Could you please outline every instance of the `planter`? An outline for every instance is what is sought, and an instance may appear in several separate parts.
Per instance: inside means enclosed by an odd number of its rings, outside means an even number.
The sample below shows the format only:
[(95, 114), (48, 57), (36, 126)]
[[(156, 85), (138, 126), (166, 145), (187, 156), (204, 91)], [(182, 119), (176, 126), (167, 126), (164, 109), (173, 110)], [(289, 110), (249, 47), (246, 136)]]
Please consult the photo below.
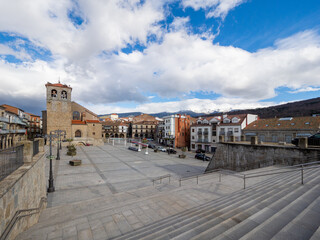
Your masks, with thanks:
[(83, 160), (70, 160), (69, 163), (71, 166), (76, 166), (81, 165), (82, 161)]

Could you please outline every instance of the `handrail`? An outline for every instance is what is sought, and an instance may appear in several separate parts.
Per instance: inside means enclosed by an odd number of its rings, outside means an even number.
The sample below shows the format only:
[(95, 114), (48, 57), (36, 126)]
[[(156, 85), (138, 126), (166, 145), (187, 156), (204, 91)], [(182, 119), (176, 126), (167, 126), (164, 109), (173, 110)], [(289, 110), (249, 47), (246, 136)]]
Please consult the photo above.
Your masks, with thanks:
[(152, 179), (153, 185), (154, 187), (155, 182), (159, 180), (160, 180), (160, 183), (162, 183), (162, 179), (169, 178), (169, 184), (170, 182), (171, 175), (169, 174), (161, 176), (160, 176), (156, 178)]
[(311, 162), (307, 163), (299, 164), (291, 166), (284, 166), (279, 169), (275, 169), (262, 171), (252, 173), (248, 173), (244, 175), (253, 175), (258, 173), (269, 172), (280, 171), (284, 169), (294, 168), (304, 166), (316, 164), (320, 164), (320, 161), (314, 161), (316, 162)]
[[(27, 209), (17, 210), (13, 217), (5, 229), (0, 238), (0, 240), (4, 240), (7, 239), (7, 238), (17, 222), (19, 220), (24, 217), (33, 215), (34, 214), (39, 213), (43, 206), (44, 202), (47, 202), (47, 198), (43, 197), (42, 197), (37, 208), (33, 208)], [(21, 214), (26, 212), (30, 212), (32, 213), (28, 213), (23, 215)], [(32, 212), (33, 211), (35, 212)]]

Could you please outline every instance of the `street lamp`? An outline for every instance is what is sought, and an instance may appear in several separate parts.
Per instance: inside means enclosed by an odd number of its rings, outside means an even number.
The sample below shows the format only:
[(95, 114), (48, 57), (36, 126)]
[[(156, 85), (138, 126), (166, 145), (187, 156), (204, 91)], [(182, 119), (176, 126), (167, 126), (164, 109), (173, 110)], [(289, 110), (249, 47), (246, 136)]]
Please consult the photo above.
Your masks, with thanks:
[[(66, 131), (65, 130), (61, 130), (59, 129), (52, 132), (56, 135), (57, 139), (57, 155), (56, 160), (60, 160), (60, 153), (59, 149), (61, 149), (61, 136), (63, 133), (64, 137), (66, 135)], [(59, 144), (60, 142), (60, 146)]]
[(54, 186), (54, 182), (52, 170), (52, 160), (54, 156), (52, 154), (52, 140), (57, 137), (56, 135), (51, 132), (50, 133), (49, 137), (50, 147), (50, 155), (48, 156), (50, 160), (49, 177), (49, 186), (47, 190), (47, 192), (54, 192), (55, 190)]

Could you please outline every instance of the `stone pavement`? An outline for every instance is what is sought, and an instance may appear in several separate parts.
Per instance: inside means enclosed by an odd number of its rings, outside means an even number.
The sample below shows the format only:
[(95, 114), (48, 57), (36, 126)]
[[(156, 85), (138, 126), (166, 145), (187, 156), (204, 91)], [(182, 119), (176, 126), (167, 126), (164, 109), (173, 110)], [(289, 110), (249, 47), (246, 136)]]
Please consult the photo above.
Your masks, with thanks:
[[(71, 157), (65, 155), (66, 149), (62, 151), (60, 161), (54, 160), (55, 193), (48, 193), (48, 206), (42, 213), (38, 223), (20, 235), (16, 239), (110, 239), (164, 218), (174, 215), (212, 200), (236, 191), (242, 188), (242, 181), (232, 176), (223, 176), (223, 182), (219, 183), (217, 174), (211, 174), (200, 179), (200, 185), (196, 184), (195, 179), (184, 182), (182, 187), (178, 187), (178, 178), (203, 173), (208, 163), (189, 157), (180, 160), (177, 155), (170, 155), (161, 152), (155, 153), (149, 149), (149, 154), (145, 155), (145, 150), (138, 152), (131, 151), (122, 145), (114, 145), (107, 144), (101, 147), (77, 147), (77, 154), (73, 159), (81, 159), (83, 163), (81, 166), (72, 167), (68, 163)], [(157, 183), (154, 187), (151, 179), (167, 174), (172, 174), (171, 183), (168, 185), (168, 179), (164, 179), (162, 184)], [(46, 171), (48, 174), (48, 165)], [(254, 180), (259, 181), (264, 179)]]

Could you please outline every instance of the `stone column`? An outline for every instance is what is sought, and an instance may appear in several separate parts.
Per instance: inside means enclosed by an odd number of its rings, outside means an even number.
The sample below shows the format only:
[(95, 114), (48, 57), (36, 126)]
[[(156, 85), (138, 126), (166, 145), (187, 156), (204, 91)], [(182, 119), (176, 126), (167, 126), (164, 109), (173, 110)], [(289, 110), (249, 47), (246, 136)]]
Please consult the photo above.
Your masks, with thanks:
[(308, 138), (304, 137), (305, 138), (299, 138), (299, 140), (298, 147), (304, 149), (308, 148)]
[(32, 162), (33, 152), (33, 142), (31, 141), (21, 141), (21, 145), (22, 144), (24, 145), (23, 152), (24, 157), (23, 158), (24, 163), (28, 163)]
[(253, 136), (252, 138), (251, 136), (251, 145), (257, 145), (258, 143), (258, 137), (257, 136)]
[(39, 152), (44, 152), (44, 138), (36, 138), (35, 141), (39, 141)]

